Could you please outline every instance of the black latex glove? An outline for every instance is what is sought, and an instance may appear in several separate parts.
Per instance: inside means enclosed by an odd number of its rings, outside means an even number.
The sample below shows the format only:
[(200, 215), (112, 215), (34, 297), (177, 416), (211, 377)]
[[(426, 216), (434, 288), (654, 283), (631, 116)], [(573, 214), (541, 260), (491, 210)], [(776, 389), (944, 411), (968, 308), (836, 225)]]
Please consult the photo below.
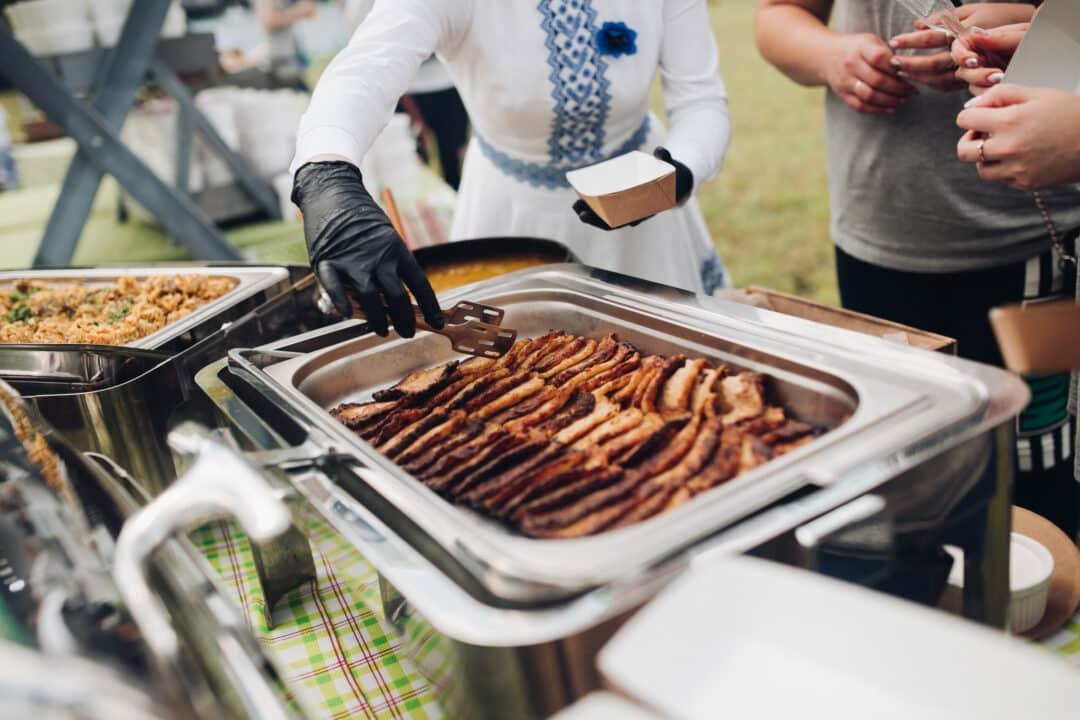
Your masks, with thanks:
[(299, 169), (295, 177), (292, 200), (303, 211), (305, 236), (312, 267), (335, 306), (346, 317), (353, 316), (349, 293), (354, 295), (372, 330), (380, 336), (388, 335), (388, 316), (399, 335), (408, 338), (415, 334), (415, 318), (406, 287), (411, 291), (429, 324), (440, 329), (445, 323), (435, 293), (419, 265), (387, 217), (364, 187), (360, 170), (349, 162), (310, 162)]
[[(674, 166), (676, 171), (676, 205), (680, 205), (691, 195), (694, 185), (693, 172), (684, 164), (674, 159), (666, 148), (658, 147), (652, 155), (657, 158)], [(572, 205), (574, 211), (582, 222), (602, 230), (609, 231), (616, 229), (610, 226), (592, 210), (584, 200), (579, 200)], [(650, 216), (628, 224), (631, 227), (635, 227), (654, 216)]]

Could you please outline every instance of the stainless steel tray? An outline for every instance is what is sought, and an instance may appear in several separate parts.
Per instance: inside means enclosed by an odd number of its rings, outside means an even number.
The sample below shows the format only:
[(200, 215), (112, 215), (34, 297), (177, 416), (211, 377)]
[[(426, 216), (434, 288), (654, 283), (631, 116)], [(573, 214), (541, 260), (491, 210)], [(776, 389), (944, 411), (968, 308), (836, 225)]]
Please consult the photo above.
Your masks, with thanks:
[(774, 393), (805, 420), (832, 423), (851, 413), (843, 425), (803, 448), (709, 492), (682, 507), (634, 526), (581, 539), (552, 541), (525, 538), (472, 511), (453, 506), (362, 442), (326, 412), (341, 401), (361, 400), (410, 371), (452, 359), (444, 340), (423, 333), (410, 341), (364, 336), (320, 348), (318, 338), (363, 325), (354, 321), (263, 347), (254, 352), (232, 351), (229, 363), (269, 400), (294, 417), (324, 451), (343, 453), (367, 468), (362, 481), (395, 512), (382, 514), (407, 536), (415, 526), (469, 572), (495, 599), (515, 603), (552, 602), (641, 572), (807, 486), (828, 486), (844, 480), (844, 498), (857, 488), (866, 493), (908, 469), (1006, 421), (1023, 407), (1028, 395), (1021, 382), (1002, 371), (899, 346), (765, 311), (704, 298), (694, 298), (653, 285), (638, 290), (607, 283), (578, 266), (553, 266), (518, 273), (456, 291), (442, 298), (445, 303), (466, 297), (507, 309), (506, 325), (533, 336), (554, 328), (592, 336), (614, 331), (649, 352), (678, 352), (709, 357), (772, 376)]
[(280, 285), (284, 290), (290, 276), (285, 267), (263, 266), (217, 266), (200, 264), (194, 265), (143, 266), (137, 267), (68, 268), (43, 270), (17, 270), (0, 272), (0, 291), (16, 280), (25, 279), (63, 283), (107, 283), (126, 276), (142, 279), (157, 275), (201, 275), (231, 278), (237, 283), (229, 292), (177, 321), (139, 340), (126, 344), (127, 347), (157, 350), (176, 350), (178, 341), (192, 340), (217, 329), (217, 324), (210, 328), (205, 327), (224, 312), (262, 292)]

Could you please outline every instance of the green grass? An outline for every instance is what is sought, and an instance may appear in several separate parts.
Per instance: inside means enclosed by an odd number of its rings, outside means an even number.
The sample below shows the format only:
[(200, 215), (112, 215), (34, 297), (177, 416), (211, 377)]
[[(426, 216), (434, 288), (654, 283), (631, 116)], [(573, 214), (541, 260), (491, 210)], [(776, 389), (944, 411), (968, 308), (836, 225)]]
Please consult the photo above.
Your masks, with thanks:
[[(723, 174), (700, 189), (699, 201), (718, 248), (738, 286), (761, 285), (836, 304), (837, 294), (828, 229), (828, 202), (824, 150), (822, 91), (800, 88), (762, 61), (753, 43), (752, 21), (756, 0), (716, 0), (711, 13), (721, 55), (721, 69), (728, 85), (735, 135)], [(88, 264), (183, 257), (183, 250), (170, 242), (160, 230), (137, 223), (117, 224), (114, 219), (115, 187), (106, 183), (76, 254), (76, 262)], [(35, 188), (0, 197), (0, 266), (21, 266), (29, 263), (58, 188)], [(303, 262), (305, 255), (298, 227), (266, 224), (229, 232), (229, 236), (247, 255), (269, 262)], [(13, 97), (0, 98), (14, 111)]]
[(728, 86), (735, 135), (724, 170), (719, 177), (702, 188), (698, 197), (711, 232), (737, 286), (761, 285), (834, 304), (838, 301), (829, 230), (829, 207), (823, 131), (823, 90), (800, 88), (761, 59), (754, 44), (752, 23), (756, 0), (718, 0), (712, 11), (714, 28), (720, 49), (722, 73)]

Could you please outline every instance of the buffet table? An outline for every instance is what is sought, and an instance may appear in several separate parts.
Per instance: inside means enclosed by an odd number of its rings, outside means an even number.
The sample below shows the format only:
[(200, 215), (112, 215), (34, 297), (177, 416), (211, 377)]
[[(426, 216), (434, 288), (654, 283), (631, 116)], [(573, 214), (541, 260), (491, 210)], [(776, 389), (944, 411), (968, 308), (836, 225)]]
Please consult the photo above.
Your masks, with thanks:
[(232, 523), (216, 524), (197, 531), (192, 538), (244, 614), (250, 628), (279, 669), (295, 703), (309, 720), (338, 720), (342, 718), (407, 718), (421, 720), (448, 717), (441, 706), (439, 689), (420, 668), (439, 668), (439, 645), (430, 638), (401, 637), (381, 616), (377, 574), (349, 542), (312, 512), (305, 512), (303, 530), (311, 543), (317, 574), (315, 582), (293, 590), (278, 604), (272, 628), (251, 548), (244, 533)]
[[(228, 285), (224, 293), (184, 318), (124, 347), (9, 346), (0, 353), (0, 373), (25, 396), (45, 435), (63, 440), (80, 488), (102, 487), (118, 507), (109, 512), (68, 500), (95, 530), (81, 538), (105, 564), (115, 557), (115, 612), (131, 611), (129, 642), (144, 643), (151, 660), (135, 671), (166, 699), (190, 699), (194, 715), (211, 717), (220, 702), (239, 718), (548, 717), (601, 685), (596, 654), (624, 624), (677, 579), (716, 559), (750, 552), (810, 570), (853, 557), (905, 558), (938, 545), (958, 514), (974, 528), (966, 536), (965, 610), (986, 625), (1003, 627), (1009, 592), (998, 499), (1008, 497), (1011, 463), (993, 461), (1008, 451), (1013, 418), (1028, 398), (1021, 382), (1002, 371), (753, 307), (685, 293), (569, 263), (564, 250), (546, 241), (498, 239), (420, 249), (416, 256), (433, 278), (454, 278), (453, 269), (503, 268), (529, 256), (532, 267), (442, 292), (444, 306), (470, 301), (499, 307), (501, 327), (521, 333), (511, 353), (467, 364), (438, 333), (407, 339), (374, 337), (363, 320), (335, 318), (320, 306), (315, 279), (301, 268), (220, 266), (192, 269), (190, 278), (144, 278), (147, 270), (54, 271), (36, 281), (81, 280), (79, 309), (105, 292), (109, 303), (96, 311), (117, 334), (135, 320), (117, 289), (133, 282)], [(465, 505), (426, 471), (444, 460), (443, 477), (473, 480), (528, 513), (511, 515), (497, 503)], [(618, 415), (642, 422), (629, 452), (600, 451), (597, 431)], [(543, 486), (510, 471), (532, 459), (584, 462), (586, 449), (609, 466), (568, 465)], [(57, 305), (24, 282), (7, 295), (13, 311), (43, 317)], [(605, 495), (621, 481), (671, 481), (662, 495)], [(342, 403), (356, 410), (387, 424), (347, 426)], [(1078, 649), (1068, 629), (1049, 643), (1064, 654)], [(603, 517), (613, 507), (629, 509), (617, 531)], [(513, 419), (542, 419), (516, 435)], [(692, 491), (707, 467), (716, 479)]]

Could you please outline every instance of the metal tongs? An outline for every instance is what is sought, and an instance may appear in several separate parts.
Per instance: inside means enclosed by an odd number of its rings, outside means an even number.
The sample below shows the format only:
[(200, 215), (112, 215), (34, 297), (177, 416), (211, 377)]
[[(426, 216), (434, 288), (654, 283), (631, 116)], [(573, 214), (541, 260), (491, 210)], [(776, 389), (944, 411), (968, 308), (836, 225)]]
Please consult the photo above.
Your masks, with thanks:
[(517, 330), (500, 328), (505, 313), (502, 309), (469, 301), (462, 301), (445, 313), (446, 323), (440, 330), (428, 324), (419, 308), (414, 306), (417, 328), (442, 335), (450, 340), (454, 350), (459, 353), (490, 358), (498, 358), (505, 354), (513, 345), (517, 337)]
[(949, 0), (897, 0), (900, 4), (933, 29), (954, 37), (982, 58), (984, 66), (1005, 69), (1008, 65), (1004, 60), (991, 51), (979, 47), (972, 39), (975, 30), (964, 25), (957, 14), (955, 5)]

